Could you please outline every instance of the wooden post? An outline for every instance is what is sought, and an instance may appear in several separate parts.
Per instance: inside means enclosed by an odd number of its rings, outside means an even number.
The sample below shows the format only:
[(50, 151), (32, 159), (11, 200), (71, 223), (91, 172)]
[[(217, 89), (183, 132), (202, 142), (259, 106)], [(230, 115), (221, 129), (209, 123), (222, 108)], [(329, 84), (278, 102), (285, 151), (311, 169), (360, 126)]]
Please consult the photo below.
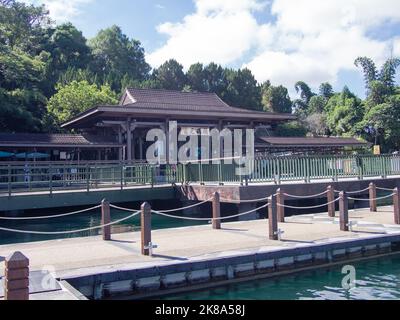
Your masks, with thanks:
[(272, 240), (278, 240), (278, 227), (277, 208), (276, 199), (273, 195), (268, 199), (269, 203), (268, 210), (269, 230), (269, 239)]
[(370, 183), (369, 187), (369, 191), (370, 207), (370, 211), (373, 212), (377, 212), (377, 200), (376, 202), (377, 195), (377, 191), (376, 186), (374, 183)]
[(4, 300), (29, 300), (29, 259), (20, 252), (16, 252), (6, 258), (5, 263), (4, 295)]
[[(107, 200), (103, 200), (101, 204), (101, 214), (102, 212), (101, 224), (104, 225), (111, 223), (110, 208), (110, 204)], [(111, 239), (111, 226), (104, 226), (102, 229), (103, 240), (106, 241), (110, 241)]]
[(340, 200), (339, 201), (340, 221), (340, 230), (343, 231), (349, 231), (349, 224), (348, 205), (348, 198), (346, 193), (345, 192), (341, 192), (339, 196)]
[(213, 229), (217, 230), (221, 229), (221, 221), (219, 218), (221, 217), (220, 210), (220, 196), (218, 192), (215, 192), (213, 199), (212, 205), (213, 219), (212, 223), (213, 227)]
[(328, 186), (327, 191), (327, 202), (329, 203), (328, 206), (328, 216), (334, 218), (336, 214), (336, 212), (335, 203), (333, 202), (335, 199), (335, 192), (333, 187), (332, 186)]
[(277, 197), (276, 195), (277, 205), (277, 210), (278, 222), (281, 223), (285, 223), (285, 210), (284, 206), (285, 202), (285, 198), (284, 194), (280, 188), (277, 191)]
[(400, 193), (398, 188), (395, 188), (394, 191), (393, 201), (394, 211), (394, 221), (396, 225), (400, 225)]
[(150, 254), (150, 250), (149, 245), (152, 241), (151, 236), (151, 206), (146, 202), (142, 204), (141, 209), (141, 241), (142, 255), (149, 256)]

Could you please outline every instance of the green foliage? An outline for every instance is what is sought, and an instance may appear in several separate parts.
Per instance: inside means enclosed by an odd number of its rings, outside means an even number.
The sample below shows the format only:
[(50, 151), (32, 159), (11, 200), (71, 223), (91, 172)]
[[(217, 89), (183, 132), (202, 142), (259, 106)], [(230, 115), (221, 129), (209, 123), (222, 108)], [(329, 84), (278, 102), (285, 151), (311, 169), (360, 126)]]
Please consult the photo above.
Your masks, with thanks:
[(353, 94), (345, 87), (342, 93), (338, 93), (332, 96), (329, 100), (325, 108), (327, 124), (330, 131), (335, 135), (354, 135), (355, 133), (354, 129), (356, 124), (362, 120), (364, 113), (364, 108), (361, 99), (358, 98)]
[(319, 95), (325, 98), (326, 99), (328, 99), (332, 97), (334, 93), (332, 85), (330, 83), (326, 82), (327, 83), (322, 83), (319, 88)]
[(125, 35), (119, 27), (114, 25), (110, 28), (100, 31), (97, 36), (89, 41), (89, 45), (91, 49), (93, 57), (93, 61), (89, 67), (92, 71), (102, 77), (104, 83), (108, 83), (117, 91), (121, 91), (120, 81), (126, 74), (130, 79), (141, 81), (147, 79), (150, 67), (146, 62), (143, 48), (138, 40), (130, 39)]
[(262, 87), (262, 104), (265, 111), (281, 113), (292, 113), (292, 102), (289, 96), (287, 88), (280, 86), (272, 86), (269, 82), (265, 82)]
[(109, 87), (104, 85), (99, 88), (97, 85), (82, 81), (80, 82), (74, 81), (69, 84), (64, 86), (61, 85), (57, 86), (57, 93), (49, 100), (48, 107), (48, 111), (54, 118), (58, 124), (65, 122), (71, 118), (97, 105), (113, 105), (118, 103), (118, 97)]
[(275, 129), (275, 133), (277, 136), (284, 137), (304, 137), (306, 136), (308, 131), (306, 127), (304, 125), (297, 121), (294, 121), (286, 123), (282, 124), (279, 124)]
[(153, 80), (157, 81), (161, 84), (162, 88), (170, 90), (177, 90), (181, 91), (184, 87), (186, 82), (186, 77), (183, 71), (183, 66), (173, 59), (170, 59), (163, 64), (157, 69), (154, 70), (153, 75)]

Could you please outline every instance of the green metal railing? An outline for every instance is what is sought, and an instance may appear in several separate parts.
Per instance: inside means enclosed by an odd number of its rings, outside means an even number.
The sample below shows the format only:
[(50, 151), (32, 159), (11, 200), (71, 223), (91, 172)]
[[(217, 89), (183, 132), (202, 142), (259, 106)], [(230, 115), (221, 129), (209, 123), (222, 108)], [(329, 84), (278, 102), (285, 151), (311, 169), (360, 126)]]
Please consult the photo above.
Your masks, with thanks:
[(221, 184), (234, 183), (280, 183), (284, 181), (299, 181), (308, 183), (314, 180), (328, 179), (334, 181), (342, 179), (362, 179), (372, 177), (385, 177), (400, 175), (400, 155), (382, 155), (380, 156), (297, 156), (256, 158), (247, 162), (251, 169), (250, 174), (244, 175), (244, 168), (234, 163), (230, 164), (223, 163), (213, 164), (199, 162), (190, 164), (168, 165), (157, 166), (144, 163), (96, 162), (78, 163), (47, 163), (43, 162), (22, 164), (16, 163), (0, 163), (0, 193), (11, 195), (18, 192), (45, 191), (52, 193), (58, 190), (72, 190), (81, 189), (89, 191), (95, 189), (118, 187), (122, 189), (137, 185), (152, 185), (183, 183), (198, 183), (202, 184), (209, 183)]

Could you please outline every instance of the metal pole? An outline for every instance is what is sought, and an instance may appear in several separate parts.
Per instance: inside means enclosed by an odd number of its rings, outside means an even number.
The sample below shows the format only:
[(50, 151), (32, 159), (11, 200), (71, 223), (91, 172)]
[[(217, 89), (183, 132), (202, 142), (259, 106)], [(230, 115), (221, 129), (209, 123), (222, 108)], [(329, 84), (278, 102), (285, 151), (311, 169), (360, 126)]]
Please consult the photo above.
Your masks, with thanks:
[(394, 222), (396, 225), (400, 225), (400, 193), (398, 188), (395, 188), (393, 192), (394, 193), (393, 198), (394, 216)]

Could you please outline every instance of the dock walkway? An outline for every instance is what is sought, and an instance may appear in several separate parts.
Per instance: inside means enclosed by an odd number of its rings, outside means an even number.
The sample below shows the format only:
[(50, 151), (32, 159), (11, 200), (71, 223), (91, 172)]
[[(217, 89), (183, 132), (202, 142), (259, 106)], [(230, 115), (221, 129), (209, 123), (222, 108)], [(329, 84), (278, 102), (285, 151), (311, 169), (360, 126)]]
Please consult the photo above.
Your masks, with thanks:
[[(0, 261), (15, 251), (21, 251), (29, 258), (31, 271), (54, 270), (56, 278), (65, 279), (81, 277), (86, 275), (99, 274), (121, 270), (130, 270), (152, 266), (157, 266), (226, 257), (230, 257), (253, 252), (266, 252), (298, 247), (302, 248), (314, 245), (360, 239), (366, 239), (388, 235), (400, 235), (400, 226), (393, 224), (393, 207), (381, 207), (377, 213), (372, 213), (367, 209), (354, 210), (349, 212), (350, 220), (358, 223), (351, 232), (339, 232), (338, 218), (330, 218), (325, 214), (304, 215), (288, 217), (286, 223), (278, 225), (280, 229), (284, 231), (282, 241), (272, 241), (268, 239), (268, 220), (263, 220), (229, 223), (223, 224), (222, 230), (214, 230), (209, 226), (200, 226), (152, 231), (153, 242), (158, 245), (153, 257), (142, 256), (140, 252), (140, 233), (136, 232), (120, 234), (114, 234), (111, 241), (102, 241), (101, 237), (80, 238), (0, 246)], [(4, 274), (4, 262), (0, 262), (0, 275)], [(60, 295), (60, 299), (71, 297), (65, 292)]]

